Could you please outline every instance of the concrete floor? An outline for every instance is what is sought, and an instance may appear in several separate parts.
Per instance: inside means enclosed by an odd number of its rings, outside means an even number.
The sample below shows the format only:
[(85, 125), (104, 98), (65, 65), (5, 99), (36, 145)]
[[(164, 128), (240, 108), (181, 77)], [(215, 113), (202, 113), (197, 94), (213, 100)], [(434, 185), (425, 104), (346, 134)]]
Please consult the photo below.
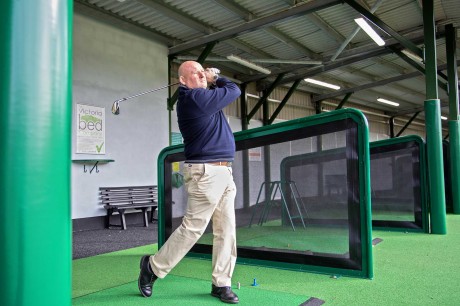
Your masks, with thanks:
[(143, 224), (129, 224), (127, 230), (122, 230), (118, 228), (90, 230), (73, 232), (73, 259), (77, 259), (120, 250), (127, 249), (139, 246), (157, 243), (158, 231), (158, 222), (150, 223), (148, 228), (144, 227)]

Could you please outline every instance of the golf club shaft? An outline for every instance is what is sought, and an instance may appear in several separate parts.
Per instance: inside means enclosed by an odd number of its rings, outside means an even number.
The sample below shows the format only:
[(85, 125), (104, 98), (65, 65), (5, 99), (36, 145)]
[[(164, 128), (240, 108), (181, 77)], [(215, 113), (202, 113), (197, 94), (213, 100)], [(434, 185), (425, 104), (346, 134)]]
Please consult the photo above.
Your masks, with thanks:
[(114, 102), (112, 106), (112, 112), (114, 115), (118, 115), (120, 112), (120, 102), (140, 96), (150, 93), (166, 88), (179, 84), (178, 82), (176, 83), (175, 83), (167, 85), (154, 89), (140, 93), (136, 94), (135, 95), (119, 99)]
[(176, 85), (180, 84), (178, 83), (175, 83), (167, 85), (154, 89), (143, 92), (127, 97), (117, 100), (119, 101), (124, 101), (130, 99), (147, 94), (153, 92), (170, 87)]

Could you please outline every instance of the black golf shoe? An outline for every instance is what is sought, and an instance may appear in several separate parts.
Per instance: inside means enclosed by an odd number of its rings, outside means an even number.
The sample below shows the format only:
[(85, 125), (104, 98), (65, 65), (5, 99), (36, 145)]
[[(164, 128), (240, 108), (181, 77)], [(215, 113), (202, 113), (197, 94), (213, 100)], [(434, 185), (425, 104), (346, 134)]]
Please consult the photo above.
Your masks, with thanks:
[(232, 291), (231, 287), (218, 287), (213, 284), (212, 287), (211, 295), (215, 297), (217, 297), (223, 302), (228, 303), (235, 304), (239, 303), (239, 299), (237, 295)]
[(149, 297), (152, 295), (152, 291), (153, 283), (156, 281), (157, 277), (153, 272), (151, 269), (149, 261), (149, 255), (146, 255), (141, 258), (140, 265), (140, 272), (138, 280), (138, 285), (140, 293), (145, 297)]

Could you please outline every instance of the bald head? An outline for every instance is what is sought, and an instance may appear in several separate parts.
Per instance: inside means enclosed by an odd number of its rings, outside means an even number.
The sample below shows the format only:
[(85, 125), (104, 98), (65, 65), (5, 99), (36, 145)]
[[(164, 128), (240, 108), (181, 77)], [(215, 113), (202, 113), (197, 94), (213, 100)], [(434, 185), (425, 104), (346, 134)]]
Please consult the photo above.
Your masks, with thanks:
[(202, 66), (198, 62), (192, 61), (186, 61), (180, 65), (178, 70), (179, 78), (180, 83), (192, 89), (195, 88), (207, 88), (207, 83), (205, 71)]

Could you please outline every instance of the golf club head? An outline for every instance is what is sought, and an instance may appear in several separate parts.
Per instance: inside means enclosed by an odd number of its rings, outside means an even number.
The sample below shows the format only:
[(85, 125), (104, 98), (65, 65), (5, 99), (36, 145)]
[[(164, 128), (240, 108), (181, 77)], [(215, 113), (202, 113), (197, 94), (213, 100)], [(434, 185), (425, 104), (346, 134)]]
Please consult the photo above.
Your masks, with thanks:
[(120, 100), (117, 100), (113, 103), (112, 108), (112, 112), (114, 115), (118, 115), (120, 112), (119, 108), (119, 104)]

